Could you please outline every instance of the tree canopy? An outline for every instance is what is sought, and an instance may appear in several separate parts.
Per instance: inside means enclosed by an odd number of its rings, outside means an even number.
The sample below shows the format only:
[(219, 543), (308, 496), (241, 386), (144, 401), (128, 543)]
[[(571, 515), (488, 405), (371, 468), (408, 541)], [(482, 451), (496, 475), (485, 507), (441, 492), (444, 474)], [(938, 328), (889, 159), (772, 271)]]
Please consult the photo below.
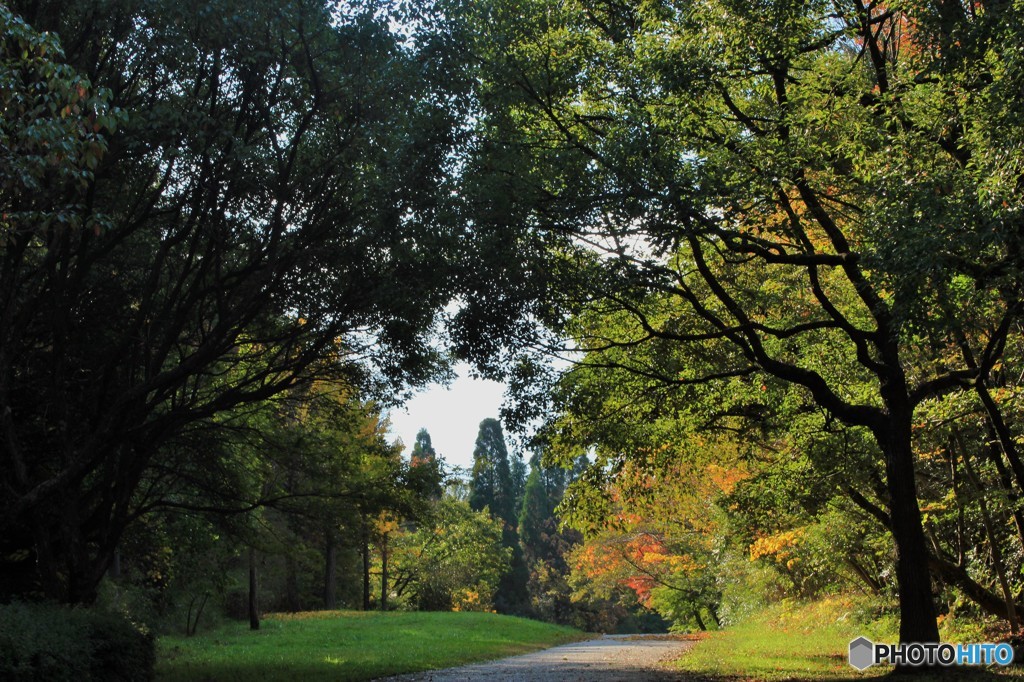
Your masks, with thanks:
[[(448, 219), (457, 96), (444, 97), (435, 67), (444, 50), (392, 32), (386, 15), (369, 5), (316, 2), (255, 3), (225, 2), (12, 3), (2, 11), (5, 156), (0, 244), (0, 443), (0, 556), (0, 583), (17, 593), (36, 589), (62, 601), (90, 601), (127, 523), (140, 513), (133, 496), (150, 467), (169, 449), (207, 458), (203, 440), (219, 414), (269, 398), (318, 374), (395, 387), (425, 379), (439, 367), (440, 355), (426, 341), (452, 290), (446, 269), (456, 231)], [(427, 67), (419, 53), (427, 48), (434, 56)]]
[[(663, 389), (751, 396), (731, 407), (738, 418), (765, 408), (756, 391), (791, 385), (806, 406), (863, 434), (884, 481), (880, 510), (895, 540), (903, 641), (937, 641), (931, 585), (919, 578), (943, 563), (928, 546), (922, 524), (915, 464), (915, 425), (927, 403), (964, 391), (985, 395), (1002, 381), (1001, 363), (1020, 314), (1019, 117), (1004, 105), (1006, 93), (1021, 83), (1015, 60), (1021, 37), (1006, 3), (730, 2), (563, 3), (497, 0), (465, 6), (480, 83), (478, 139), (469, 182), (476, 219), (521, 255), (506, 262), (502, 277), (523, 295), (502, 314), (544, 324), (550, 333), (525, 337), (592, 369), (632, 373), (651, 393)], [(523, 327), (477, 328), (481, 348), (523, 343)], [(997, 404), (983, 398), (992, 427), (1002, 421)], [(1005, 463), (1015, 467), (1015, 448), (1003, 438)]]

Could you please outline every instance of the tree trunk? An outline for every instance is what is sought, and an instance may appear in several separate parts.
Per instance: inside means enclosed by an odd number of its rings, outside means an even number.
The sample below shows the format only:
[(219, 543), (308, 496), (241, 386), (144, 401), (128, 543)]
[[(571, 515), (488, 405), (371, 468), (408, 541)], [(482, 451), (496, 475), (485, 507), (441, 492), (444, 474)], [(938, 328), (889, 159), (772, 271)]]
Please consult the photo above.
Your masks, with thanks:
[(890, 501), (890, 516), (897, 555), (896, 568), (900, 609), (900, 642), (938, 643), (939, 639), (929, 571), (929, 556), (917, 497), (911, 435), (911, 411), (904, 394), (888, 401), (889, 418), (874, 434), (885, 456), (887, 485)]
[[(966, 596), (986, 612), (1001, 618), (1008, 618), (1007, 605), (1002, 599), (974, 580), (963, 567), (939, 555), (931, 554), (928, 560), (933, 573), (942, 580), (956, 587)], [(876, 519), (891, 532), (892, 527), (889, 515), (868, 500), (853, 488), (847, 488), (852, 500)], [(1024, 609), (1018, 603), (1015, 611), (1024, 613)]]
[(295, 613), (301, 611), (301, 604), (298, 583), (298, 573), (295, 558), (289, 554), (285, 556), (286, 566), (285, 595), (286, 606), (289, 612)]
[(248, 605), (248, 611), (250, 626), (251, 630), (260, 630), (260, 622), (258, 606), (258, 585), (257, 576), (256, 553), (255, 548), (250, 547), (248, 555), (249, 563), (249, 582)]
[(381, 594), (380, 611), (386, 611), (388, 607), (389, 578), (388, 571), (388, 537), (385, 532), (382, 537), (380, 545), (382, 565), (381, 576)]
[(1010, 473), (1002, 459), (1003, 448), (998, 443), (998, 438), (990, 422), (987, 429), (990, 442), (985, 450), (989, 459), (997, 469), (999, 480), (1003, 489), (1006, 493), (1016, 530), (1019, 547), (1024, 550), (1024, 515), (1021, 510), (1020, 496), (1018, 490), (1014, 488)]
[(121, 557), (119, 549), (115, 549), (113, 555), (109, 572), (109, 577), (114, 580), (117, 580), (121, 578)]
[(706, 605), (710, 615), (715, 623), (717, 628), (722, 629), (722, 623), (718, 615), (716, 607), (713, 603), (709, 603)]
[[(1014, 599), (1007, 576), (1001, 550), (985, 497), (982, 483), (971, 465), (969, 455), (961, 443), (961, 455), (968, 478), (976, 492), (983, 525), (990, 547), (990, 555), (1007, 609), (1007, 619), (1011, 628), (1011, 632), (1016, 632), (1019, 628), (1019, 624)], [(960, 438), (955, 438), (959, 442)]]
[(328, 610), (333, 610), (337, 609), (336, 588), (337, 558), (337, 552), (334, 535), (331, 529), (327, 529), (325, 536), (325, 548), (324, 552), (325, 560), (324, 594), (324, 608)]
[(877, 595), (881, 593), (882, 586), (878, 580), (873, 576), (852, 556), (848, 556), (844, 558), (846, 562), (865, 585), (869, 588), (872, 593)]
[(696, 622), (699, 628), (703, 632), (708, 630), (700, 614), (700, 608), (698, 607), (693, 610), (693, 615)]
[(363, 608), (364, 611), (369, 611), (371, 606), (370, 593), (370, 547), (368, 533), (364, 525), (364, 532), (362, 546), (362, 558)]

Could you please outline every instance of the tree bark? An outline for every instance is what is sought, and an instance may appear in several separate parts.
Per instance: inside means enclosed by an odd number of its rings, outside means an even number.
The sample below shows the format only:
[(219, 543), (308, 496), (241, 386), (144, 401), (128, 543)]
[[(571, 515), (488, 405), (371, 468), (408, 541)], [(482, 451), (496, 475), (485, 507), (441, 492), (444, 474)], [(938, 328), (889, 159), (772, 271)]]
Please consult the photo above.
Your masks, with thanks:
[(333, 610), (337, 609), (336, 588), (337, 558), (337, 550), (334, 535), (331, 529), (327, 529), (325, 536), (325, 548), (324, 552), (325, 560), (324, 594), (324, 608), (328, 610)]
[(700, 614), (700, 607), (693, 609), (693, 615), (698, 627), (702, 632), (707, 631), (707, 628)]
[[(968, 573), (966, 569), (940, 557), (932, 556), (930, 560), (930, 566), (937, 575), (950, 584), (954, 585), (983, 610), (988, 613), (1004, 619), (1009, 619), (1009, 613), (1007, 603), (997, 595), (975, 581)], [(1024, 613), (1024, 605), (1015, 604), (1015, 611)]]
[(370, 546), (368, 532), (364, 519), (364, 525), (362, 547), (362, 573), (363, 595), (363, 611), (369, 611), (371, 606), (370, 591)]
[(381, 551), (382, 568), (381, 573), (381, 593), (380, 610), (385, 612), (388, 608), (388, 597), (389, 587), (388, 583), (389, 579), (388, 570), (388, 537), (385, 532), (382, 536), (380, 545)]
[(892, 532), (897, 552), (896, 570), (900, 610), (900, 642), (939, 642), (939, 637), (929, 571), (929, 557), (916, 490), (911, 428), (911, 409), (904, 390), (888, 400), (889, 413), (884, 425), (876, 429), (874, 434), (885, 456), (887, 487), (890, 499), (890, 515)]
[(984, 494), (982, 484), (969, 460), (969, 455), (961, 445), (961, 456), (968, 479), (975, 489), (983, 524), (990, 547), (990, 555), (1006, 605), (1007, 616), (1012, 632), (1016, 632), (1019, 628), (1019, 624), (1014, 599), (1006, 573), (1005, 566), (992, 520)]
[(300, 611), (301, 607), (298, 583), (298, 573), (295, 558), (290, 554), (285, 556), (286, 566), (285, 599), (288, 612), (296, 613)]
[(258, 581), (256, 559), (256, 548), (250, 547), (248, 552), (249, 566), (249, 578), (248, 609), (249, 621), (251, 630), (260, 630), (260, 621), (258, 605)]

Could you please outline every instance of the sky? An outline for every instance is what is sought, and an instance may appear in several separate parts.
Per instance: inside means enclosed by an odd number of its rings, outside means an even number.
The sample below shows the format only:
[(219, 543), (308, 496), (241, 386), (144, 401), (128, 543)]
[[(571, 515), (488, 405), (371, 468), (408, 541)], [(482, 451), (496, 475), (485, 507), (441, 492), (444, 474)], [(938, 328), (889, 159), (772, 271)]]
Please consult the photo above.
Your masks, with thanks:
[(460, 376), (447, 387), (437, 384), (431, 385), (408, 401), (404, 406), (390, 410), (391, 432), (393, 436), (402, 440), (406, 447), (406, 455), (412, 449), (418, 431), (422, 428), (428, 429), (434, 450), (444, 458), (449, 466), (472, 468), (472, 455), (480, 422), (487, 418), (500, 418), (499, 412), (506, 385), (496, 382), (468, 377), (468, 365), (459, 365), (456, 370)]

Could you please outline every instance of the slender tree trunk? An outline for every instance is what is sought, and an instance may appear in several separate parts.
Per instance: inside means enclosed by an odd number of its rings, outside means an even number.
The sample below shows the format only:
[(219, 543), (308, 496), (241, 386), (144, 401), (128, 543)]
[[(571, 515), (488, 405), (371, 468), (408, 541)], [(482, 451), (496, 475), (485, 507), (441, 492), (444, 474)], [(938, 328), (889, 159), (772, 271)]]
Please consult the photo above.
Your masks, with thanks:
[(333, 610), (337, 609), (336, 588), (337, 556), (337, 552), (334, 535), (330, 527), (325, 534), (325, 547), (324, 551), (325, 561), (324, 594), (324, 608), (328, 610)]
[(384, 533), (380, 542), (382, 566), (381, 575), (381, 592), (380, 611), (386, 611), (388, 607), (389, 578), (388, 571), (388, 535)]
[(248, 611), (250, 626), (251, 630), (260, 630), (260, 621), (258, 605), (258, 584), (257, 575), (256, 552), (255, 548), (250, 547), (248, 552), (249, 566), (249, 580)]
[(969, 460), (969, 455), (961, 445), (961, 455), (967, 476), (977, 494), (982, 521), (990, 547), (990, 555), (1007, 608), (1007, 619), (1013, 633), (1019, 629), (1019, 623), (1012, 591), (1009, 584), (1002, 555), (995, 532), (982, 485)]
[(289, 554), (285, 556), (286, 566), (285, 597), (288, 611), (294, 613), (300, 611), (301, 607), (298, 583), (298, 572), (295, 558)]
[(990, 422), (987, 426), (988, 437), (990, 442), (985, 450), (989, 459), (996, 468), (1001, 486), (1006, 493), (1016, 530), (1019, 547), (1024, 551), (1024, 514), (1021, 509), (1021, 503), (1019, 491), (1014, 488), (1012, 478), (1002, 458), (1003, 449), (998, 443), (997, 436)]
[(708, 611), (712, 619), (720, 630), (722, 623), (718, 615), (716, 607), (713, 603), (708, 603), (707, 606)]
[(865, 585), (870, 589), (872, 593), (877, 595), (881, 593), (881, 585), (877, 579), (869, 573), (867, 569), (862, 566), (853, 556), (847, 556), (845, 559), (846, 562)]
[(995, 432), (1001, 449), (1006, 457), (1020, 487), (1024, 490), (1024, 463), (1019, 456), (1013, 436), (998, 407), (985, 386), (979, 383), (975, 385), (976, 391), (988, 415), (990, 424)]
[(116, 548), (114, 551), (109, 572), (110, 579), (116, 580), (121, 578), (121, 557), (119, 548)]
[(900, 609), (900, 642), (939, 642), (929, 569), (929, 556), (916, 491), (911, 429), (911, 411), (904, 392), (888, 400), (889, 418), (874, 434), (885, 456), (887, 485), (890, 501), (890, 515), (897, 554), (896, 569)]
[(699, 628), (702, 632), (708, 630), (700, 614), (700, 608), (698, 607), (693, 610), (693, 615), (696, 622)]
[(371, 605), (370, 594), (370, 546), (368, 532), (364, 523), (364, 532), (362, 544), (362, 565), (363, 601), (363, 611), (369, 611)]

